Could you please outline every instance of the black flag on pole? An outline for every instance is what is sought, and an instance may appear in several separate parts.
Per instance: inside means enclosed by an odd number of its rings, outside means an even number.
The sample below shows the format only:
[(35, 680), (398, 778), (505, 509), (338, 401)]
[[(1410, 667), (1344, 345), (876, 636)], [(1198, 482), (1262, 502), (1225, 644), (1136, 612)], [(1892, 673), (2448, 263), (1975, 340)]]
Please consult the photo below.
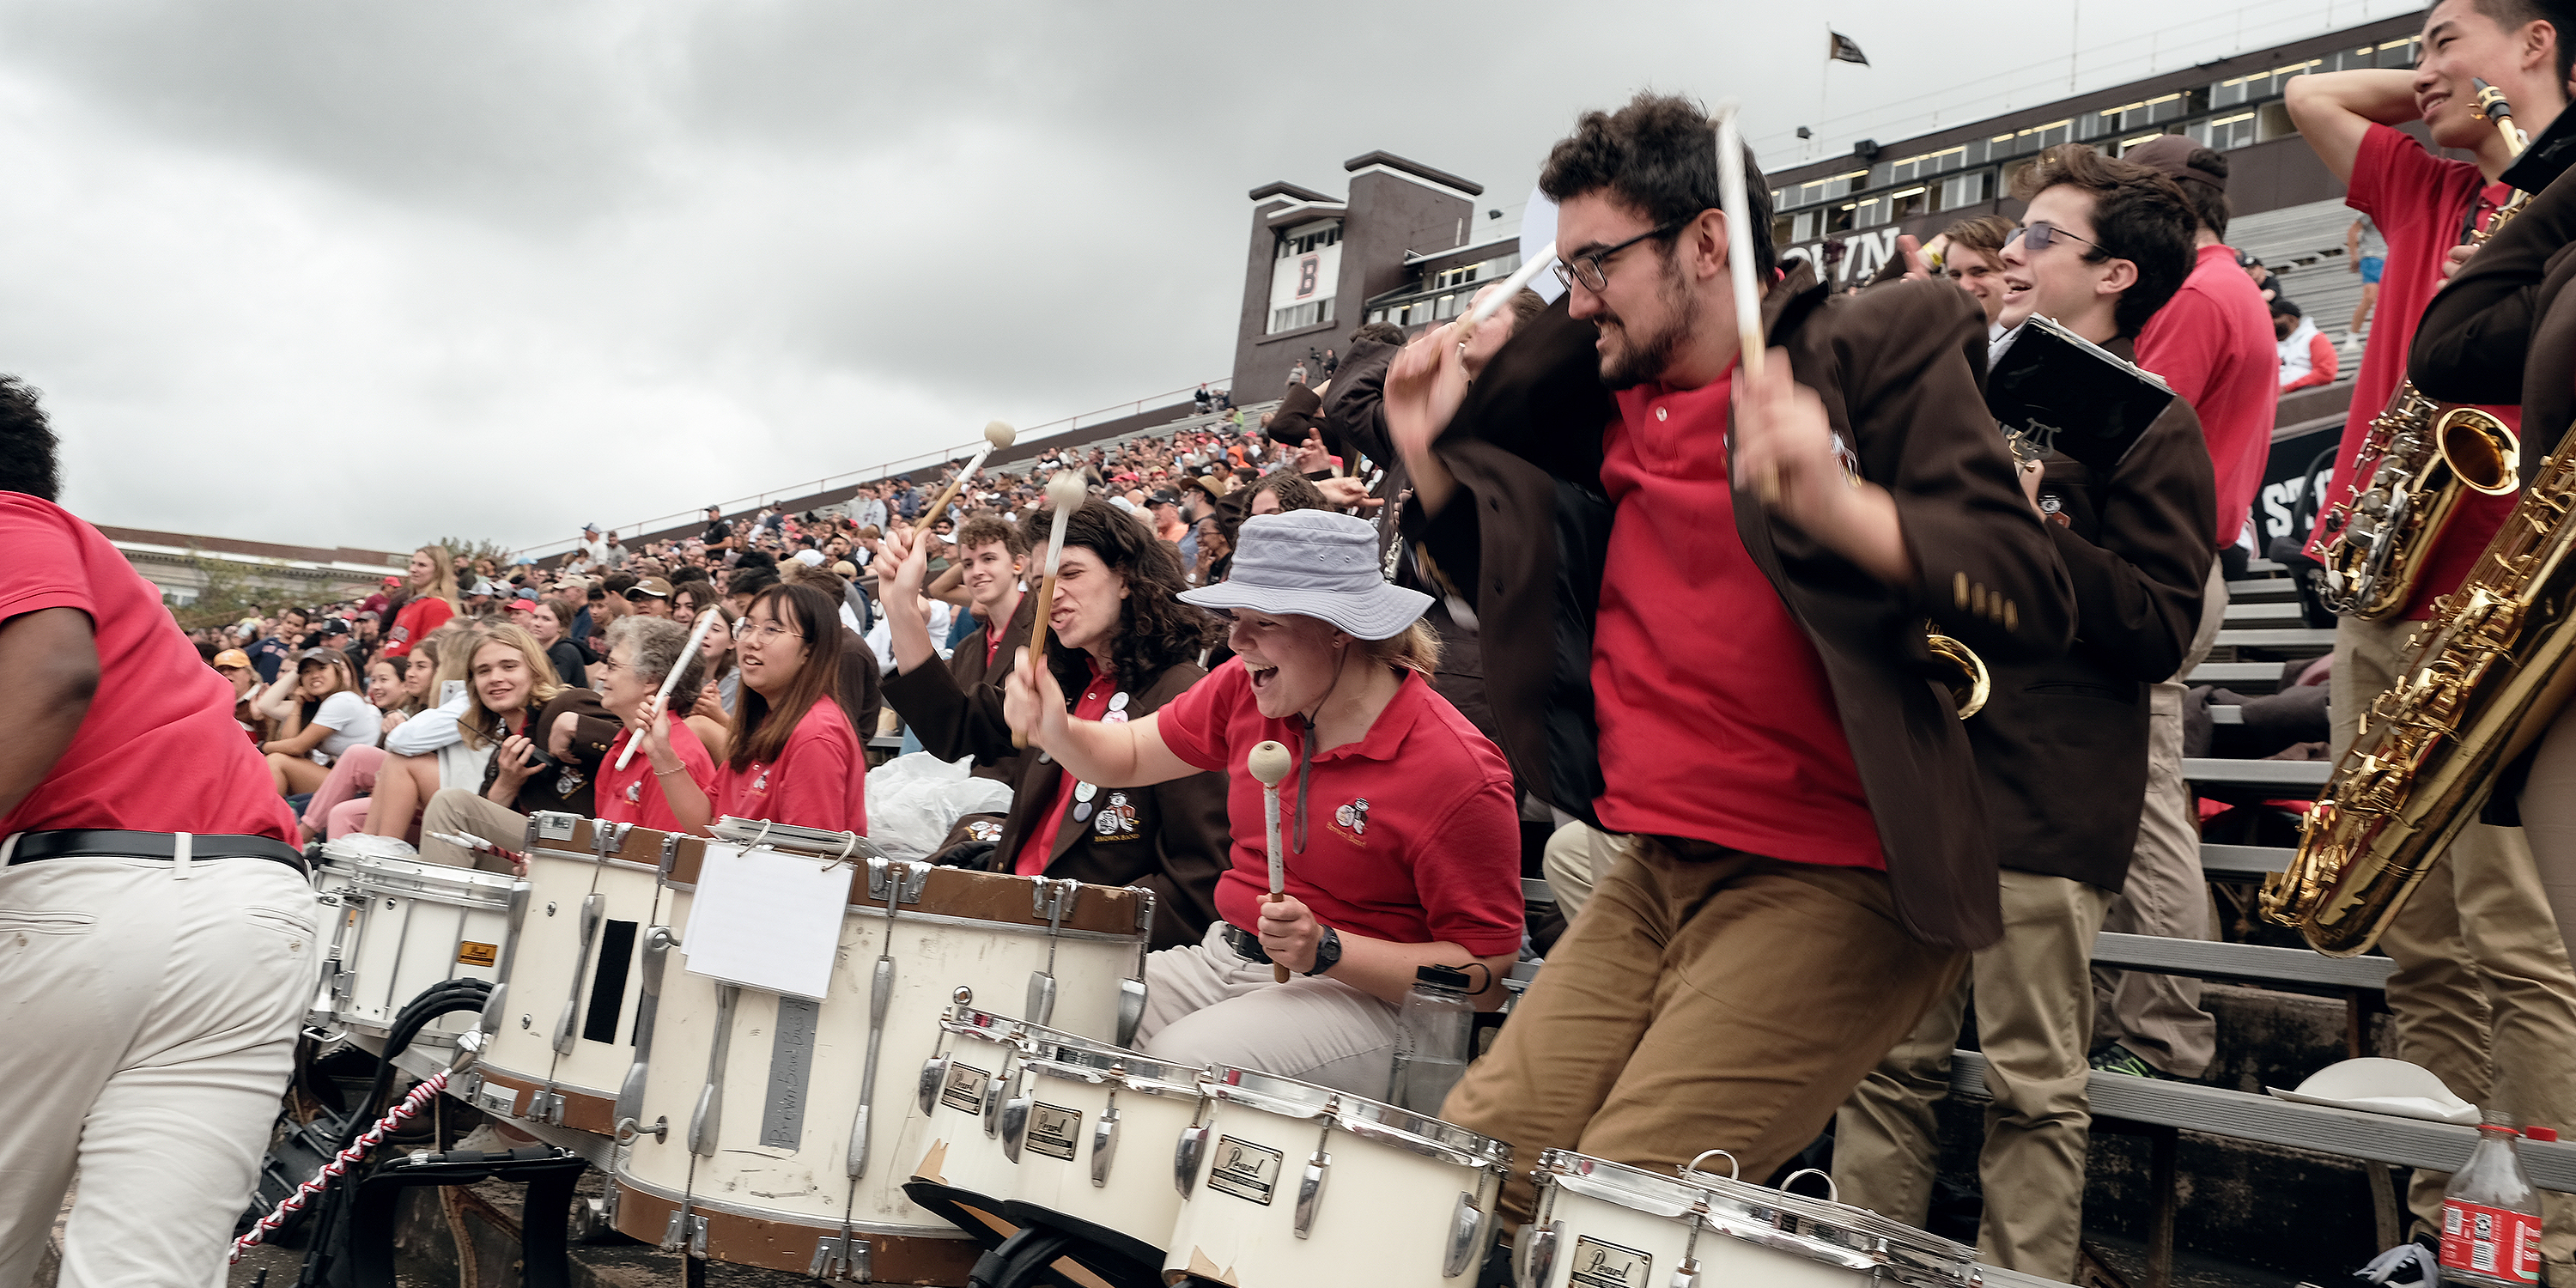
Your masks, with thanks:
[(1829, 32), (1830, 40), (1829, 59), (1865, 65), (1871, 65), (1859, 46), (1849, 38), (1837, 32)]

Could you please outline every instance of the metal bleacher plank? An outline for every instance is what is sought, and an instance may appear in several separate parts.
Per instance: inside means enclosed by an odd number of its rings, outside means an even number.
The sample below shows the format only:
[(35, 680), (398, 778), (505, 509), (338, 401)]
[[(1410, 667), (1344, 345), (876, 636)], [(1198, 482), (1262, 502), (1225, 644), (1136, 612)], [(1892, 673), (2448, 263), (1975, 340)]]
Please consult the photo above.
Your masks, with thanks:
[(2194, 669), (2188, 678), (2192, 683), (2213, 683), (2277, 681), (2282, 671), (2282, 664), (2275, 662), (2256, 662), (2252, 663), (2225, 662), (2221, 663), (2204, 663)]
[(2311, 789), (2322, 787), (2330, 778), (2333, 764), (2326, 761), (2249, 760), (2186, 757), (2181, 764), (2185, 780), (2203, 783), (2289, 786)]
[(2200, 860), (2204, 873), (2266, 873), (2284, 871), (2295, 851), (2284, 847), (2263, 847), (2204, 843), (2200, 847)]
[[(2165, 1126), (2310, 1151), (2436, 1171), (2453, 1171), (2465, 1163), (2478, 1135), (2475, 1128), (2328, 1107), (2296, 1104), (2270, 1097), (2193, 1084), (2097, 1072), (2089, 1078), (2090, 1107), (2095, 1116)], [(2576, 1192), (2576, 1144), (2522, 1141), (2518, 1147), (2533, 1185), (2559, 1192)], [(1986, 1099), (1986, 1063), (1979, 1052), (1958, 1051), (1953, 1054), (1950, 1078), (1953, 1095)]]
[(2292, 579), (2284, 577), (2264, 577), (2227, 582), (2226, 587), (2231, 603), (2255, 599), (2295, 598), (2298, 584)]
[(2072, 1288), (2062, 1282), (1981, 1264), (1976, 1269), (1986, 1288)]
[(1556, 899), (1548, 882), (1543, 879), (1523, 878), (1521, 884), (1524, 901), (1528, 903), (1554, 904)]
[(2214, 725), (2242, 725), (2244, 721), (2241, 706), (2220, 704), (2207, 707), (2208, 715)]
[(2309, 950), (2221, 942), (2105, 932), (2097, 933), (2093, 962), (2163, 973), (2269, 982), (2292, 982), (2330, 987), (2383, 990), (2394, 963), (2384, 956), (2330, 957)]
[(2331, 628), (2279, 627), (2274, 628), (2222, 629), (2216, 634), (2214, 643), (2219, 646), (2277, 648), (2308, 648), (2331, 649), (2335, 641), (2335, 631)]
[(2246, 566), (2248, 572), (2273, 575), (2285, 574), (2287, 570), (2286, 565), (2266, 559), (2257, 558), (2249, 560)]
[(2269, 624), (2301, 621), (2303, 609), (2294, 601), (2282, 602), (2231, 602), (2225, 607), (2223, 620), (2229, 624)]

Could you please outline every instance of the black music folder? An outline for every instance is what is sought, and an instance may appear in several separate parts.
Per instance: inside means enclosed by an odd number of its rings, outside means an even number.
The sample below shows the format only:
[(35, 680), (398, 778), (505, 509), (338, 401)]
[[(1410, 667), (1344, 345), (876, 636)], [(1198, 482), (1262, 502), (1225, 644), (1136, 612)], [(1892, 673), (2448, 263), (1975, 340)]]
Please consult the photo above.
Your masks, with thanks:
[(2046, 317), (2034, 315), (1991, 350), (1985, 400), (2004, 431), (2022, 436), (2043, 451), (2055, 450), (2105, 474), (2115, 468), (2176, 396), (2162, 380), (2077, 335)]

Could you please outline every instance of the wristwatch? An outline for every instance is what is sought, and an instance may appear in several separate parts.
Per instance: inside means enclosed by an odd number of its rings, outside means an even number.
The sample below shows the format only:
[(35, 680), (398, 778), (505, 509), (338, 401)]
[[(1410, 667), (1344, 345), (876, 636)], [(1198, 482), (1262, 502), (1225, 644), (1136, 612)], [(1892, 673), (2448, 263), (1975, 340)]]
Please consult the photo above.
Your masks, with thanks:
[(1337, 932), (1333, 927), (1325, 926), (1315, 950), (1313, 966), (1303, 973), (1309, 977), (1323, 975), (1340, 961), (1342, 954), (1342, 945)]

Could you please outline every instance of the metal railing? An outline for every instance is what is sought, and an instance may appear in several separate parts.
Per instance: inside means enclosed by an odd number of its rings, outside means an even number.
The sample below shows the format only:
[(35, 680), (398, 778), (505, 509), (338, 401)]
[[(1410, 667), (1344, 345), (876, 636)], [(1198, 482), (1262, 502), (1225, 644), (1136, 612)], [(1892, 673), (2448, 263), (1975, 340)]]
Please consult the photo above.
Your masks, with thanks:
[[(839, 486), (872, 483), (916, 470), (936, 468), (972, 455), (984, 442), (979, 439), (932, 452), (826, 476), (808, 483), (801, 480), (754, 494), (722, 500), (718, 505), (729, 517), (776, 501), (826, 493)], [(1147, 409), (1190, 402), (1201, 384), (1194, 384), (1017, 430), (1015, 445), (1079, 429), (1086, 420), (1118, 419), (1141, 414)], [(603, 527), (605, 531), (619, 533), (622, 539), (694, 522), (703, 514), (703, 506)], [(564, 538), (513, 549), (509, 556), (546, 558), (568, 552), (578, 544), (577, 538)], [(1202, 382), (1212, 393), (1231, 389), (1229, 377)]]

